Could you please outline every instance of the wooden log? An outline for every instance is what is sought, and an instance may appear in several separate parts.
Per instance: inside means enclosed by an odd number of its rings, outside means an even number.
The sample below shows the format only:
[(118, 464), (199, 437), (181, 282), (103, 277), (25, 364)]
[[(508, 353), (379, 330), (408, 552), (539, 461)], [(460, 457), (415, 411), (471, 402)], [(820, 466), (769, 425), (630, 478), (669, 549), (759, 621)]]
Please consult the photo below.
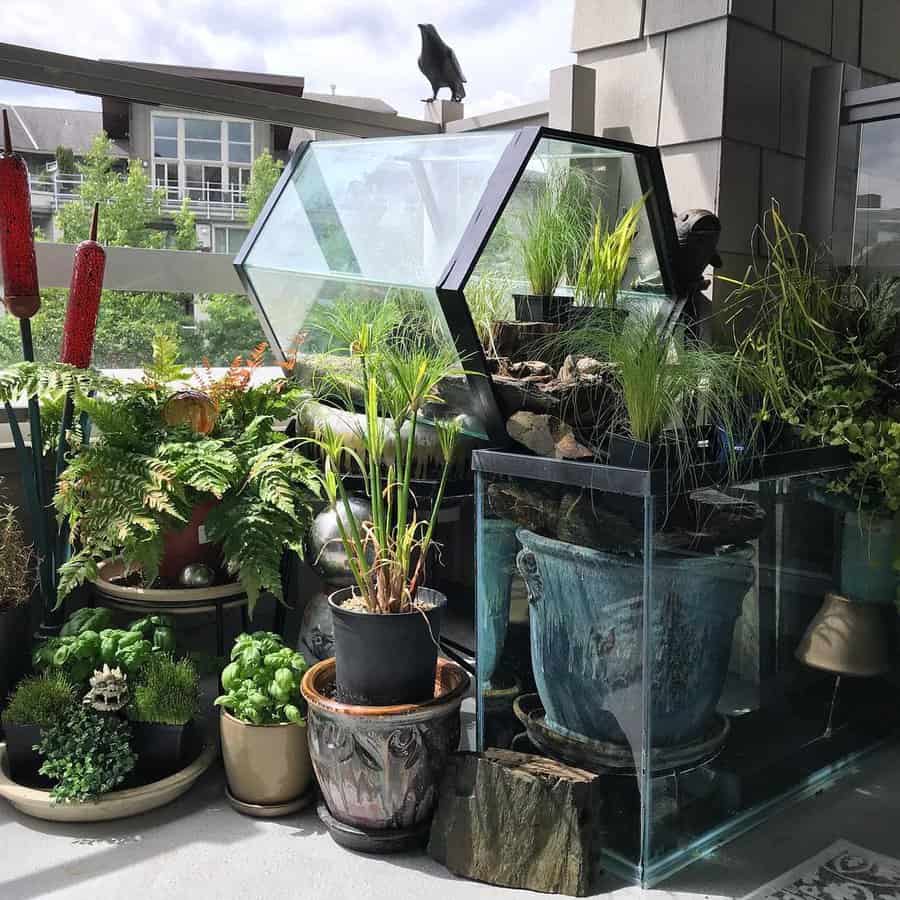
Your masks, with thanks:
[(595, 873), (601, 804), (600, 781), (596, 775), (544, 757), (500, 749), (489, 749), (483, 754), (458, 753), (450, 760), (442, 782), (437, 810), (432, 826), (427, 852), (455, 874), (491, 884), (582, 897), (590, 890), (591, 877)]

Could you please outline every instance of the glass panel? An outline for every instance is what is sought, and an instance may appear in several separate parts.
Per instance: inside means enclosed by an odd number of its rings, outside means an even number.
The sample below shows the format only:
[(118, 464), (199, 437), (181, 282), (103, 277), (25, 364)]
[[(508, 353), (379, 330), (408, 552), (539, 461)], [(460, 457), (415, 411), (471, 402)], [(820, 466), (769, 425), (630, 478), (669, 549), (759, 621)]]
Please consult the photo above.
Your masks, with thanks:
[(865, 270), (870, 277), (885, 273), (900, 274), (900, 120), (891, 119), (863, 125), (862, 130), (856, 198), (856, 210), (854, 236), (853, 263)]
[[(479, 259), (465, 294), (476, 319), (486, 314), (475, 287), (484, 279), (500, 292), (501, 301), (491, 301), (505, 312), (492, 318), (513, 318), (513, 296), (556, 295), (561, 312), (597, 306), (669, 312), (672, 302), (664, 292), (660, 265), (647, 213), (639, 172), (637, 158), (634, 153), (555, 139), (543, 139), (537, 147)], [(634, 218), (632, 239), (616, 270), (603, 261), (602, 245), (614, 228), (626, 228), (629, 209)], [(527, 321), (536, 317), (526, 301), (520, 299), (514, 318)], [(489, 345), (484, 350), (491, 356), (495, 349)], [(601, 251), (591, 255), (591, 246)]]
[(244, 192), (249, 183), (250, 173), (250, 169), (243, 167), (229, 167), (229, 185), (231, 192), (231, 200), (234, 202), (245, 202), (246, 198)]
[[(603, 774), (602, 808), (593, 812), (603, 866), (623, 877), (638, 878), (642, 859), (641, 771), (644, 730), (644, 610), (647, 605), (642, 554), (648, 542), (642, 528), (645, 498), (594, 491), (579, 492), (553, 482), (478, 473), (476, 477), (476, 624), (479, 748), (498, 747), (533, 752)], [(566, 507), (565, 516), (552, 513)]]
[(782, 478), (728, 488), (727, 495), (765, 513), (764, 527), (754, 529), (725, 552), (685, 552), (671, 576), (659, 550), (655, 564), (655, 582), (666, 589), (654, 591), (651, 658), (655, 660), (652, 746), (655, 752), (682, 758), (653, 774), (648, 863), (657, 877), (686, 859), (708, 839), (742, 831), (748, 823), (761, 819), (774, 802), (812, 784), (824, 784), (840, 767), (893, 732), (900, 718), (890, 674), (897, 621), (894, 600), (896, 577), (891, 570), (898, 527), (895, 522), (860, 517), (852, 501), (845, 503), (827, 489), (829, 475)]
[(205, 198), (203, 183), (203, 167), (199, 165), (191, 165), (189, 164), (185, 166), (185, 173), (186, 181), (185, 185), (189, 197), (194, 200), (200, 200)]
[(228, 229), (224, 228), (214, 228), (213, 233), (213, 252), (218, 253), (228, 253)]
[(171, 117), (153, 116), (153, 127), (155, 136), (160, 137), (168, 137), (177, 138), (177, 118)]
[(177, 139), (171, 138), (156, 137), (154, 140), (154, 157), (177, 158), (178, 154), (177, 145)]
[(251, 139), (251, 128), (250, 123), (244, 122), (228, 122), (228, 140), (234, 142), (250, 143)]
[(203, 166), (203, 174), (204, 186), (206, 199), (212, 202), (222, 202), (222, 169), (218, 166)]
[(185, 132), (185, 139), (191, 139), (221, 141), (221, 122), (217, 120), (185, 118), (184, 122)]
[(433, 287), (448, 263), (482, 195), (488, 179), (510, 139), (509, 132), (488, 132), (474, 135), (317, 142), (308, 148), (277, 204), (276, 210), (250, 252), (248, 264), (307, 273), (419, 287)]
[(233, 143), (229, 143), (229, 160), (232, 162), (245, 162), (249, 163), (251, 160), (251, 148), (249, 144)]
[(221, 160), (221, 144), (205, 141), (185, 140), (185, 157), (188, 159), (217, 161)]
[[(349, 363), (344, 343), (316, 324), (325, 310), (341, 306), (354, 309), (364, 322), (376, 313), (389, 315), (394, 323), (389, 332), (395, 340), (414, 339), (455, 351), (434, 290), (396, 287), (363, 281), (318, 277), (247, 265), (245, 271), (255, 293), (260, 299), (279, 345), (286, 353), (297, 352), (298, 360), (295, 375), (306, 385), (315, 388), (323, 380), (317, 376), (330, 367), (339, 367)], [(471, 393), (463, 374), (442, 381), (440, 392), (445, 402), (434, 406), (429, 415), (449, 416), (464, 414), (463, 426), (466, 432), (481, 437), (485, 436), (482, 424), (471, 412)]]

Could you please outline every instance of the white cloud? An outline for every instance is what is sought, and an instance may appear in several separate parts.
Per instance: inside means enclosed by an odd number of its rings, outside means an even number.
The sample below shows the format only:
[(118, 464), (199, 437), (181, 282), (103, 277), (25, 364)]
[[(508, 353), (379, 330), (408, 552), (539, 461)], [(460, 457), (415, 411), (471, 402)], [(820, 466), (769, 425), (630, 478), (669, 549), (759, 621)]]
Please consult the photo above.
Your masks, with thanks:
[[(328, 93), (333, 83), (339, 93), (380, 97), (408, 116), (422, 117), (421, 99), (430, 91), (417, 66), (419, 43), (418, 22), (432, 22), (456, 52), (468, 81), (467, 112), (475, 114), (547, 97), (549, 69), (574, 61), (569, 51), (573, 0), (378, 0), (296, 0), (292, 3), (222, 2), (215, 0), (99, 0), (44, 0), (40, 3), (0, 3), (0, 33), (5, 41), (83, 56), (253, 70), (305, 76), (308, 91)], [(95, 106), (97, 101), (69, 94), (54, 95), (43, 88), (0, 82), (0, 100), (62, 106)]]

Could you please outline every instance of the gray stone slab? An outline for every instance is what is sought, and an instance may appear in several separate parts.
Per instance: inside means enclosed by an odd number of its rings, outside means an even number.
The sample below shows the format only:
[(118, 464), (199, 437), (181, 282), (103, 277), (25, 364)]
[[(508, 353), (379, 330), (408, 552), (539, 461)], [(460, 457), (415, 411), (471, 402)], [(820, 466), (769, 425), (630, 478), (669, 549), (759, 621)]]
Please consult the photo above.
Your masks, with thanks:
[(829, 63), (829, 57), (787, 41), (783, 43), (782, 62), (780, 119), (781, 123), (779, 149), (785, 152), (804, 157), (806, 152), (807, 132), (809, 113), (810, 81), (813, 68)]
[(716, 18), (725, 15), (728, 11), (728, 0), (678, 0), (646, 0), (644, 33), (649, 35), (664, 32)]
[(718, 212), (722, 225), (722, 232), (719, 244), (720, 250), (737, 253), (749, 252), (752, 232), (759, 219), (760, 161), (761, 149), (753, 145), (726, 140), (723, 144), (718, 193)]
[(808, 47), (813, 48), (829, 54), (831, 45), (831, 0), (776, 0), (775, 11), (775, 31), (780, 34)]
[(730, 14), (770, 31), (773, 27), (774, 17), (774, 0), (730, 0), (729, 10)]
[(640, 37), (643, 19), (644, 0), (575, 0), (572, 31), (572, 51), (577, 52), (593, 48), (611, 45), (633, 40)]
[(776, 36), (731, 18), (728, 23), (727, 73), (724, 112), (724, 136), (736, 140), (753, 143), (777, 149), (779, 145), (780, 119), (779, 114), (780, 92), (781, 40)]
[(769, 150), (762, 150), (762, 159), (760, 199), (760, 219), (769, 208), (773, 197), (780, 204), (782, 216), (790, 227), (798, 230), (801, 224), (804, 180), (804, 159)]
[(898, 51), (898, 39), (900, 39), (900, 4), (895, 0), (863, 0), (860, 65), (865, 69), (900, 80), (900, 51)]
[(838, 60), (850, 63), (855, 66), (859, 64), (862, 0), (833, 0), (831, 56)]
[(596, 69), (596, 98), (595, 127), (599, 134), (611, 134), (613, 129), (630, 128), (630, 140), (655, 146), (658, 140), (659, 114), (662, 84), (665, 35), (656, 36), (612, 47), (595, 49), (580, 56), (582, 63)]
[(659, 144), (666, 145), (714, 138), (721, 136), (724, 105), (727, 20), (723, 18), (680, 29), (667, 35), (659, 136)]
[(660, 148), (673, 210), (677, 212), (693, 208), (705, 208), (715, 211), (717, 206), (719, 174), (721, 153), (721, 140), (716, 139), (707, 141)]

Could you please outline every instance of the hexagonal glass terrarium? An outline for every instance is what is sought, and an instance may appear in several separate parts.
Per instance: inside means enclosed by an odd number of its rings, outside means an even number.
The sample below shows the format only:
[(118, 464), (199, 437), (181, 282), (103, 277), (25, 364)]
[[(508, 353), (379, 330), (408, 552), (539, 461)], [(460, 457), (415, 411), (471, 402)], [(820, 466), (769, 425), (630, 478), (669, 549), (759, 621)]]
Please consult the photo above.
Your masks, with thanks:
[[(657, 149), (536, 127), (519, 130), (309, 143), (297, 149), (234, 264), (262, 321), (273, 350), (281, 356), (296, 355), (296, 376), (310, 380), (324, 367), (341, 365), (348, 353), (317, 326), (323, 311), (341, 304), (390, 304), (397, 315), (397, 332), (454, 346), (460, 363), (460, 375), (442, 387), (442, 414), (461, 415), (470, 437), (507, 444), (505, 424), (511, 403), (493, 377), (494, 318), (534, 316), (532, 310), (513, 312), (513, 295), (530, 296), (521, 239), (535, 208), (554, 182), (577, 181), (582, 191), (574, 200), (614, 224), (636, 202), (636, 229), (618, 297), (619, 305), (652, 304), (667, 316), (679, 311), (674, 260), (677, 246), (673, 218)], [(550, 294), (566, 308), (573, 304), (575, 265), (569, 264)], [(485, 293), (491, 295), (490, 308), (485, 312)]]

